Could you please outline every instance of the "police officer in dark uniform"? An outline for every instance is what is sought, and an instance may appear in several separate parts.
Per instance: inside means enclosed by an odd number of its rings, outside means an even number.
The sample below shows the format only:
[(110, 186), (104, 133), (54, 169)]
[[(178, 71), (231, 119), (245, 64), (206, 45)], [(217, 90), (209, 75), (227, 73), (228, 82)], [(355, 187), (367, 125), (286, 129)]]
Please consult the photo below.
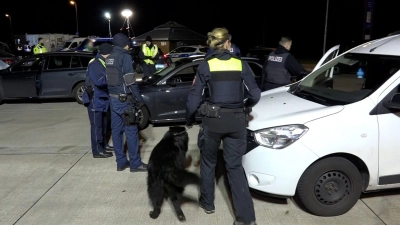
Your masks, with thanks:
[[(143, 100), (136, 82), (134, 71), (132, 65), (132, 59), (127, 50), (129, 49), (130, 42), (128, 37), (122, 33), (118, 33), (113, 38), (114, 49), (106, 59), (108, 88), (109, 92), (111, 109), (111, 119), (112, 137), (113, 145), (117, 163), (117, 171), (122, 171), (129, 167), (131, 172), (147, 171), (147, 165), (143, 163), (139, 154), (138, 121), (138, 111), (141, 106), (143, 106)], [(128, 148), (129, 160), (124, 152), (124, 140), (123, 135), (125, 131)]]
[[(231, 47), (229, 50), (231, 53), (232, 54), (238, 57), (241, 57), (241, 53), (239, 48), (234, 44), (232, 42)], [(206, 57), (207, 57), (213, 53), (215, 51), (211, 48), (209, 48), (205, 56)], [(208, 46), (209, 45), (209, 41), (207, 41)]]
[(264, 63), (263, 68), (263, 75), (262, 79), (263, 87), (264, 91), (265, 91), (280, 87), (287, 85), (291, 83), (291, 77), (296, 75), (296, 80), (299, 80), (309, 73), (309, 72), (305, 70), (303, 66), (299, 63), (296, 60), (289, 52), (292, 44), (292, 39), (288, 37), (282, 37), (279, 43), (279, 47), (273, 52), (271, 52), (269, 56)]
[(95, 158), (107, 158), (113, 156), (113, 154), (105, 151), (109, 148), (106, 140), (107, 124), (107, 112), (109, 108), (109, 99), (107, 87), (106, 68), (105, 60), (112, 50), (112, 45), (105, 43), (100, 46), (100, 52), (96, 56), (96, 57), (89, 62), (85, 84), (85, 91), (82, 96), (83, 100), (83, 104), (87, 107), (91, 128), (91, 144), (93, 156)]
[[(235, 225), (255, 225), (255, 213), (252, 199), (242, 165), (242, 156), (245, 154), (247, 145), (247, 131), (246, 133), (247, 120), (246, 109), (254, 106), (260, 99), (261, 92), (256, 83), (249, 67), (238, 58), (230, 53), (231, 44), (230, 42), (231, 36), (226, 28), (215, 28), (209, 36), (210, 47), (215, 50), (213, 54), (208, 57), (199, 65), (192, 89), (189, 95), (187, 104), (186, 125), (189, 129), (195, 121), (195, 115), (200, 107), (200, 111), (203, 116), (202, 128), (204, 131), (204, 137), (200, 139), (201, 143), (198, 144), (201, 150), (201, 177), (202, 181), (200, 202), (200, 206), (209, 214), (214, 212), (215, 169), (219, 147), (222, 139), (224, 146), (224, 157), (228, 173), (228, 177), (232, 192), (233, 203), (236, 210), (236, 218)], [(206, 86), (209, 88), (209, 96), (205, 104), (200, 105), (203, 100), (202, 92)], [(243, 99), (247, 91), (248, 99)]]

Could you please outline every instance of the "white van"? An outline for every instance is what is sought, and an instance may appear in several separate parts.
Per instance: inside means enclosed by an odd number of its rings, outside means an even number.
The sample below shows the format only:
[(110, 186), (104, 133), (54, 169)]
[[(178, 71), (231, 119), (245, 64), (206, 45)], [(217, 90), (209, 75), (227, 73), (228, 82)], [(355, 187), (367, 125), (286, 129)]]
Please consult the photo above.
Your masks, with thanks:
[(65, 43), (62, 49), (60, 50), (62, 51), (66, 51), (71, 50), (78, 47), (86, 38), (72, 38), (65, 42)]
[[(248, 129), (248, 150), (243, 159), (243, 166), (251, 189), (278, 196), (297, 197), (307, 210), (318, 216), (334, 216), (346, 213), (354, 206), (363, 192), (400, 187), (400, 34), (369, 42), (348, 51), (322, 65), (302, 80), (294, 84), (264, 92), (259, 103), (253, 109)], [(338, 45), (327, 53), (322, 60), (335, 56)], [(357, 72), (336, 74), (337, 67)]]

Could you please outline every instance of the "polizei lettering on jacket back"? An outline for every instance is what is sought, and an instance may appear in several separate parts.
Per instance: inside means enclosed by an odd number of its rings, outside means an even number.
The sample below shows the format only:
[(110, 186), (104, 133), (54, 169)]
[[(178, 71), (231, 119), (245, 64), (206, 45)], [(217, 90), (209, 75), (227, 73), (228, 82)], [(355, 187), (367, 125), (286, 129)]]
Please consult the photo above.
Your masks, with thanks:
[(106, 59), (106, 73), (108, 85), (109, 87), (118, 86), (122, 84), (122, 82), (119, 76), (118, 69), (116, 64), (117, 62), (116, 57), (117, 59), (117, 55), (113, 54), (110, 54)]
[(289, 54), (290, 53), (276, 54), (275, 52), (271, 52), (268, 58), (268, 62), (266, 70), (266, 81), (271, 83), (278, 84), (284, 84), (282, 85), (290, 84), (290, 80), (291, 76), (287, 69), (285, 67), (285, 62)]

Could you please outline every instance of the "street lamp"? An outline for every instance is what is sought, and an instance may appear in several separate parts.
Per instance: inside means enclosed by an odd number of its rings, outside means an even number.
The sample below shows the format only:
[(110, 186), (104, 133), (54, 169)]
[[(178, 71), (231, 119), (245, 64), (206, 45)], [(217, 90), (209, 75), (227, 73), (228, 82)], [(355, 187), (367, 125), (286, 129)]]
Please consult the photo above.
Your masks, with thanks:
[(125, 17), (126, 19), (128, 34), (129, 39), (130, 37), (130, 24), (129, 17), (131, 17), (133, 13), (132, 12), (132, 11), (128, 9), (124, 9), (121, 13), (121, 15)]
[(76, 35), (79, 36), (78, 21), (77, 5), (78, 4), (74, 1), (70, 1), (70, 4), (75, 6), (76, 16), (76, 22), (77, 30)]
[(327, 0), (326, 11), (325, 26), (324, 38), (323, 51), (323, 55), (325, 54), (326, 48), (327, 31), (328, 18), (329, 4), (329, 0)]
[(111, 39), (112, 37), (110, 23), (111, 16), (110, 13), (105, 13), (105, 17), (108, 19), (109, 23), (109, 35)]
[(13, 50), (15, 49), (15, 45), (14, 40), (13, 31), (11, 17), (9, 14), (5, 14), (5, 17), (9, 18), (10, 24), (11, 38), (12, 46), (11, 46)]

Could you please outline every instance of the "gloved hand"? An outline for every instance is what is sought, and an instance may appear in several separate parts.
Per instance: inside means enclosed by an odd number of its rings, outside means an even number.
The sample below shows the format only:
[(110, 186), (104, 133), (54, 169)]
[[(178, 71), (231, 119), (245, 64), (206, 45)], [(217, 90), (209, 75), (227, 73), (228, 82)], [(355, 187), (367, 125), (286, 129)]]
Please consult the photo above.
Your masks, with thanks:
[(193, 127), (193, 121), (192, 121), (188, 119), (186, 119), (186, 127), (185, 125), (186, 129), (189, 129)]

